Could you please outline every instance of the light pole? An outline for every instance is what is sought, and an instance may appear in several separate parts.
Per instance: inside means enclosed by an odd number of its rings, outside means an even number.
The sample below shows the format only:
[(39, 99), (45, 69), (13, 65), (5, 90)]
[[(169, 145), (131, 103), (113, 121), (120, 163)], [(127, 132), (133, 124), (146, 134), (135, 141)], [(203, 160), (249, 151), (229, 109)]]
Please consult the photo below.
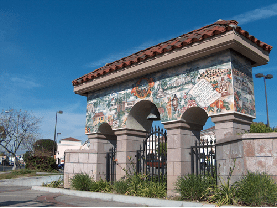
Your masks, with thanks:
[(265, 90), (266, 105), (267, 117), (267, 127), (270, 127), (269, 121), (268, 110), (267, 93), (266, 88), (266, 79), (272, 79), (273, 77), (273, 75), (271, 74), (263, 75), (262, 73), (258, 73), (254, 75), (256, 76), (254, 77), (258, 78), (262, 78), (262, 77), (264, 78)]
[(54, 153), (56, 138), (56, 133), (57, 119), (57, 114), (60, 113), (58, 114), (63, 114), (63, 111), (59, 110), (61, 111), (57, 111), (56, 114), (56, 122), (55, 126), (54, 135), (53, 150), (53, 158), (54, 160), (55, 151)]

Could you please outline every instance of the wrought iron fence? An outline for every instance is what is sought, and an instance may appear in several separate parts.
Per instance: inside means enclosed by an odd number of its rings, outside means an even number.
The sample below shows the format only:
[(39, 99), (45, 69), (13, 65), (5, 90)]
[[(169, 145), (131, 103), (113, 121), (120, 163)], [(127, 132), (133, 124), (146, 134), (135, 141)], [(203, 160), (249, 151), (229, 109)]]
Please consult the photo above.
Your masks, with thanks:
[(167, 135), (165, 130), (156, 127), (151, 129), (151, 132), (146, 135), (146, 138), (140, 146), (140, 150), (137, 150), (136, 159), (136, 172), (139, 173), (143, 173), (147, 175), (149, 179), (149, 180), (161, 182), (166, 181), (167, 167)]
[(113, 183), (115, 181), (116, 177), (116, 162), (115, 160), (116, 148), (111, 148), (109, 152), (106, 153), (106, 181)]
[(216, 176), (216, 149), (216, 144), (215, 146), (216, 140), (214, 139), (203, 139), (205, 140), (195, 141), (195, 146), (191, 146), (191, 173), (194, 174), (198, 175), (199, 174), (204, 175), (209, 174), (212, 176)]

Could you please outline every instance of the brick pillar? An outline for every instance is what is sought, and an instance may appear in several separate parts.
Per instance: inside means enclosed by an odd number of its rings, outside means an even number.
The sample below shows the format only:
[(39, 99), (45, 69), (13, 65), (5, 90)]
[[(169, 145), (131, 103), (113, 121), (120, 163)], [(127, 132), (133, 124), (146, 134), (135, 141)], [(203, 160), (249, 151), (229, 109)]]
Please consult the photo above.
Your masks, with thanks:
[(254, 118), (250, 117), (246, 115), (235, 113), (229, 113), (231, 114), (212, 115), (211, 118), (212, 122), (215, 123), (215, 134), (217, 142), (226, 137), (234, 136), (236, 135), (245, 133), (245, 132), (250, 130), (250, 126)]
[(164, 127), (167, 131), (167, 195), (168, 197), (172, 196), (176, 196), (178, 194), (174, 191), (176, 182), (178, 177), (191, 173), (191, 162), (190, 147), (194, 145), (195, 141), (200, 138), (200, 132), (203, 128), (203, 125), (188, 123), (180, 119), (179, 121), (164, 123)]
[(122, 129), (118, 130), (114, 130), (117, 137), (117, 144), (116, 157), (117, 161), (116, 172), (116, 180), (119, 180), (126, 175), (126, 172), (123, 170), (124, 168), (133, 171), (135, 170), (136, 159), (135, 154), (136, 156), (136, 151), (139, 150), (140, 146), (145, 138), (146, 138), (146, 133), (147, 132), (138, 130), (130, 129)]
[(100, 178), (105, 179), (106, 177), (106, 154), (111, 148), (116, 146), (117, 141), (115, 135), (111, 135), (96, 133), (97, 134), (87, 135), (90, 140), (90, 150), (92, 150), (95, 152), (94, 155), (91, 155), (92, 160), (91, 160), (95, 165), (95, 170), (93, 170), (93, 177), (95, 180), (99, 180)]

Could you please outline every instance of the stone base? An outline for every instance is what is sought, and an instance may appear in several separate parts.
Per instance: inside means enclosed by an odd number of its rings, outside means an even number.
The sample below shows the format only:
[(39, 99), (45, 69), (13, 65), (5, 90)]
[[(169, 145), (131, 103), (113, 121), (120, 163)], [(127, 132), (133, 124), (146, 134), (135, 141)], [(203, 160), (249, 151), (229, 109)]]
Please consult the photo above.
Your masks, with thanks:
[(215, 133), (217, 142), (226, 137), (240, 134), (244, 134), (250, 130), (250, 126), (254, 118), (243, 114), (235, 113), (231, 113), (229, 114), (215, 115), (211, 117), (212, 122), (215, 123)]

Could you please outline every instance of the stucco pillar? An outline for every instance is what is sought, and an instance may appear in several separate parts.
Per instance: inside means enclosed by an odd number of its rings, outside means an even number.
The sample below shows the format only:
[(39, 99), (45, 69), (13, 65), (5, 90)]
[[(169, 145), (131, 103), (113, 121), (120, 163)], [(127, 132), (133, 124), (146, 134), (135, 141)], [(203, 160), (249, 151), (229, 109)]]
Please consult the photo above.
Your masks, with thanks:
[(95, 180), (99, 180), (100, 178), (105, 179), (106, 177), (106, 154), (111, 148), (116, 146), (117, 141), (115, 135), (109, 135), (105, 134), (95, 133), (96, 134), (87, 135), (90, 140), (90, 150), (92, 150), (95, 152), (91, 157), (91, 162), (93, 162), (95, 166), (95, 170), (93, 170), (93, 176)]
[(130, 129), (122, 129), (118, 130), (114, 130), (117, 137), (117, 144), (116, 157), (117, 161), (116, 172), (116, 180), (120, 180), (122, 178), (126, 175), (126, 171), (122, 170), (124, 169), (132, 171), (131, 172), (135, 171), (136, 157), (135, 158), (136, 152), (136, 151), (140, 149), (140, 145), (142, 145), (143, 139), (147, 138), (146, 137), (146, 133), (147, 132), (138, 130)]
[(212, 121), (215, 125), (215, 133), (217, 142), (226, 137), (234, 136), (240, 134), (242, 134), (250, 130), (250, 126), (254, 118), (250, 117), (246, 115), (235, 113), (229, 113), (231, 114), (212, 115), (211, 118)]
[(172, 196), (176, 196), (178, 194), (174, 191), (176, 182), (178, 177), (191, 173), (191, 162), (190, 147), (193, 146), (196, 140), (200, 139), (200, 132), (203, 128), (203, 125), (188, 123), (180, 119), (179, 121), (164, 123), (164, 127), (167, 131), (167, 195), (168, 197)]

